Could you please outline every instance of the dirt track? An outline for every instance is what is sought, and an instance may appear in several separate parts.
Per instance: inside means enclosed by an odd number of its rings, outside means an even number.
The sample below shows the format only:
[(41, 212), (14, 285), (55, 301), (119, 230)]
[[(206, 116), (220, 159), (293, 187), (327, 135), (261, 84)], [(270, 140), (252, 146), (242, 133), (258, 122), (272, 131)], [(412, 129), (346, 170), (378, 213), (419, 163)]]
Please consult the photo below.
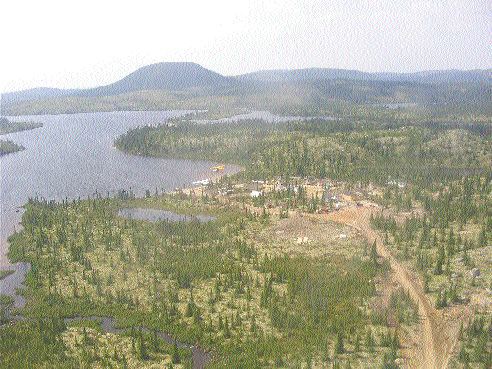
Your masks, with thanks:
[(328, 219), (340, 223), (352, 226), (366, 236), (369, 242), (376, 240), (377, 251), (379, 255), (388, 260), (398, 282), (405, 290), (409, 291), (411, 297), (418, 305), (422, 323), (422, 332), (421, 351), (418, 356), (419, 367), (426, 369), (446, 369), (457, 339), (458, 324), (456, 320), (453, 322), (445, 321), (441, 312), (436, 310), (425, 294), (419, 280), (400, 263), (383, 244), (380, 238), (370, 226), (370, 220), (371, 209), (364, 207), (349, 207), (342, 210), (328, 214), (322, 216)]

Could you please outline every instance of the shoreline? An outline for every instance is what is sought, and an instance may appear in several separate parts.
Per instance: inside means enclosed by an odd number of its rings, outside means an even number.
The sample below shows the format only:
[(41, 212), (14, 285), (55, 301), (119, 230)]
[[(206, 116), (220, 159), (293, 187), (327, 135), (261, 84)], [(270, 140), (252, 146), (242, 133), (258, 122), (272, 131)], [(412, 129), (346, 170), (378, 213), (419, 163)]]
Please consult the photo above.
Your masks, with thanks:
[[(11, 264), (8, 255), (9, 243), (7, 238), (6, 242), (7, 246), (7, 265), (0, 265), (0, 270), (9, 270), (10, 272), (0, 279), (0, 294), (6, 295), (13, 298), (13, 303), (6, 311), (9, 320), (6, 324), (27, 320), (21, 313), (12, 316), (12, 310), (21, 309), (25, 306), (27, 302), (22, 292), (23, 284), (26, 278), (26, 274), (31, 270), (31, 265), (27, 262), (22, 262)], [(212, 360), (213, 356), (212, 352), (206, 350), (198, 345), (186, 343), (177, 340), (170, 334), (164, 331), (157, 331), (157, 335), (168, 344), (176, 344), (178, 348), (183, 348), (191, 351), (192, 365), (192, 369), (202, 369)], [(90, 316), (88, 317), (77, 316), (73, 317), (64, 317), (64, 322), (91, 320), (101, 320), (101, 328), (104, 333), (108, 333), (119, 334), (124, 332), (126, 328), (117, 328), (115, 325), (115, 318), (106, 316), (104, 317)], [(226, 163), (224, 172), (213, 172), (209, 183), (213, 185), (220, 181), (224, 177), (237, 174), (244, 170), (243, 167), (227, 164)], [(190, 182), (190, 185), (177, 189), (166, 191), (161, 195), (172, 195), (181, 192), (192, 191), (198, 187), (193, 187)], [(21, 223), (23, 211), (17, 213), (20, 217), (17, 225), (22, 228)], [(227, 167), (236, 169), (231, 173), (227, 173)], [(152, 331), (145, 327), (140, 327), (143, 331), (150, 332)], [(19, 230), (16, 226), (15, 233)], [(137, 198), (145, 198), (143, 195)]]
[[(30, 263), (24, 262), (16, 263), (12, 264), (8, 256), (9, 248), (10, 246), (8, 240), (14, 233), (20, 230), (22, 226), (21, 224), (23, 212), (23, 204), (21, 210), (15, 214), (18, 217), (15, 222), (14, 228), (12, 232), (6, 231), (6, 240), (0, 240), (0, 243), (5, 243), (5, 253), (2, 255), (2, 259), (0, 265), (0, 270), (13, 270), (13, 272), (0, 279), (0, 294), (11, 296), (14, 300), (13, 308), (24, 308), (26, 301), (23, 295), (18, 293), (17, 289), (22, 288), (25, 277), (31, 268)], [(209, 179), (211, 184), (216, 183), (226, 176), (235, 175), (245, 170), (243, 167), (232, 164), (225, 164), (225, 170), (222, 172), (213, 172)], [(189, 184), (181, 188), (177, 188), (168, 190), (163, 194), (175, 194), (181, 191), (184, 192), (191, 191), (200, 187), (193, 187), (191, 182)], [(137, 198), (144, 198), (144, 194), (137, 196)], [(228, 172), (227, 169), (232, 170), (232, 172)], [(1, 245), (2, 250), (4, 245)]]

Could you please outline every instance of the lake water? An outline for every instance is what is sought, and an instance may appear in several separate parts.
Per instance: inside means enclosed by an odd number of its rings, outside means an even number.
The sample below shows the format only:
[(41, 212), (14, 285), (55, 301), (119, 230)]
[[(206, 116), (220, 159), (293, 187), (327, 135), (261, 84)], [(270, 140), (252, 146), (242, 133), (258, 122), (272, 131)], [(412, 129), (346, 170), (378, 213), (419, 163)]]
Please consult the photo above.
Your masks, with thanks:
[[(121, 152), (113, 147), (113, 141), (119, 135), (134, 127), (149, 124), (160, 124), (172, 117), (185, 115), (187, 111), (163, 111), (159, 112), (123, 112), (89, 113), (66, 115), (46, 115), (9, 118), (16, 121), (33, 121), (43, 123), (43, 127), (28, 131), (18, 132), (1, 136), (24, 146), (25, 150), (0, 157), (0, 269), (16, 269), (15, 273), (0, 281), (0, 293), (13, 294), (14, 290), (22, 281), (29, 266), (22, 264), (10, 266), (6, 255), (8, 250), (7, 239), (18, 225), (22, 213), (21, 208), (29, 198), (37, 195), (47, 199), (82, 198), (93, 195), (96, 191), (102, 194), (114, 193), (121, 189), (132, 189), (137, 195), (141, 195), (149, 188), (153, 194), (155, 189), (168, 190), (189, 185), (194, 181), (210, 178), (219, 175), (210, 171), (211, 166), (219, 164), (206, 161), (196, 161), (150, 158), (128, 155)], [(224, 173), (236, 172), (240, 168), (233, 166), (226, 166)]]
[(125, 218), (129, 219), (140, 220), (144, 220), (154, 222), (164, 221), (177, 222), (186, 222), (197, 221), (202, 223), (212, 221), (216, 219), (215, 217), (206, 215), (190, 215), (178, 214), (171, 211), (157, 209), (147, 208), (123, 208), (118, 210), (118, 215)]
[(199, 123), (216, 123), (237, 122), (243, 120), (261, 120), (266, 122), (275, 123), (282, 123), (294, 121), (324, 120), (328, 121), (337, 120), (337, 118), (332, 116), (313, 116), (309, 117), (297, 116), (282, 116), (274, 114), (268, 111), (251, 111), (229, 117), (217, 119), (195, 119), (192, 121)]

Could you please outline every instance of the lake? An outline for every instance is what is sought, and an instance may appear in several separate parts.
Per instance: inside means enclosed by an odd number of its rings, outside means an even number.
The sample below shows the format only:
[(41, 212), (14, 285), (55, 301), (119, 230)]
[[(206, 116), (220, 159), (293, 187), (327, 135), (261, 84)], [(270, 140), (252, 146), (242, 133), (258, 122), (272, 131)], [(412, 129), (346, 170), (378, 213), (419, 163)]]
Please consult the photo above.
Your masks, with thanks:
[[(6, 254), (8, 250), (7, 239), (18, 225), (22, 214), (21, 206), (25, 204), (29, 197), (39, 196), (48, 199), (85, 198), (97, 192), (104, 195), (116, 193), (120, 189), (131, 189), (138, 195), (143, 195), (148, 188), (153, 193), (156, 188), (162, 191), (190, 185), (194, 181), (216, 177), (220, 175), (211, 171), (211, 166), (219, 164), (214, 162), (152, 158), (127, 155), (114, 148), (112, 143), (116, 137), (132, 128), (148, 124), (160, 124), (170, 118), (185, 115), (187, 111), (141, 111), (137, 112), (115, 112), (89, 113), (66, 115), (48, 115), (17, 117), (8, 117), (14, 121), (31, 121), (43, 123), (43, 127), (28, 131), (18, 132), (0, 136), (24, 146), (25, 150), (0, 157), (0, 269), (16, 269), (15, 273), (0, 281), (0, 293), (13, 295), (15, 289), (23, 280), (29, 265), (19, 264), (10, 267)], [(235, 173), (240, 168), (233, 166), (226, 166), (224, 173)], [(22, 304), (21, 297), (16, 296), (16, 305)]]

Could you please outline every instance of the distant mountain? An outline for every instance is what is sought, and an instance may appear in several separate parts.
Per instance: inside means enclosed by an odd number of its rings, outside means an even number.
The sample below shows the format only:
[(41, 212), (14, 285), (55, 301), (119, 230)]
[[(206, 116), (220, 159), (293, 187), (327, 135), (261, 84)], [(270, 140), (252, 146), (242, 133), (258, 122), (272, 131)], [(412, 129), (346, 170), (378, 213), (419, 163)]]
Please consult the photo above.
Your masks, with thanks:
[(358, 104), (377, 103), (462, 104), (471, 102), (485, 104), (489, 103), (492, 86), (492, 69), (463, 71), (459, 70), (429, 71), (410, 73), (371, 73), (355, 70), (320, 68), (313, 68), (290, 70), (266, 70), (235, 76), (224, 76), (191, 62), (167, 62), (145, 66), (111, 84), (89, 89), (70, 89), (40, 88), (3, 94), (0, 106), (0, 114), (39, 114), (48, 113), (134, 109), (191, 108), (208, 109), (212, 102), (218, 105), (228, 104), (232, 106), (287, 109), (295, 104), (299, 109), (306, 106), (322, 106), (333, 101)]
[[(492, 69), (477, 69), (475, 70), (444, 70), (426, 71), (411, 73), (407, 73), (399, 75), (402, 80), (430, 83), (458, 83), (462, 82), (477, 83), (492, 83)], [(395, 78), (399, 78), (397, 74)]]
[(288, 82), (324, 80), (340, 79), (363, 80), (367, 79), (366, 73), (360, 71), (339, 69), (317, 68), (308, 68), (304, 69), (282, 70), (264, 70), (236, 76), (239, 80), (246, 81), (275, 82)]
[(71, 89), (60, 89), (56, 88), (40, 87), (41, 88), (36, 88), (6, 93), (2, 94), (2, 103), (19, 102), (33, 100), (44, 99), (56, 97), (60, 97), (70, 95), (77, 92), (79, 90)]
[(150, 90), (179, 91), (195, 88), (200, 89), (214, 89), (230, 85), (236, 81), (232, 78), (223, 76), (217, 73), (207, 69), (195, 63), (187, 62), (166, 62), (145, 66), (139, 69), (120, 80), (111, 84), (78, 92), (77, 95), (90, 96), (108, 96), (137, 91)]
[(305, 81), (328, 80), (342, 79), (347, 80), (370, 81), (384, 81), (407, 82), (430, 83), (459, 83), (463, 82), (478, 83), (488, 83), (492, 82), (492, 69), (482, 70), (472, 70), (466, 71), (458, 70), (426, 71), (410, 73), (371, 73), (354, 70), (323, 68), (307, 68), (305, 69), (283, 70), (264, 70), (236, 76), (239, 80), (246, 81), (271, 82), (286, 82)]
[(57, 98), (69, 96), (109, 96), (138, 91), (149, 90), (179, 91), (196, 88), (197, 89), (205, 89), (209, 91), (220, 88), (230, 86), (238, 82), (232, 77), (226, 77), (205, 68), (195, 63), (187, 62), (165, 62), (144, 66), (120, 80), (109, 85), (88, 89), (74, 89), (38, 88), (2, 94), (2, 103), (8, 105), (28, 101)]

